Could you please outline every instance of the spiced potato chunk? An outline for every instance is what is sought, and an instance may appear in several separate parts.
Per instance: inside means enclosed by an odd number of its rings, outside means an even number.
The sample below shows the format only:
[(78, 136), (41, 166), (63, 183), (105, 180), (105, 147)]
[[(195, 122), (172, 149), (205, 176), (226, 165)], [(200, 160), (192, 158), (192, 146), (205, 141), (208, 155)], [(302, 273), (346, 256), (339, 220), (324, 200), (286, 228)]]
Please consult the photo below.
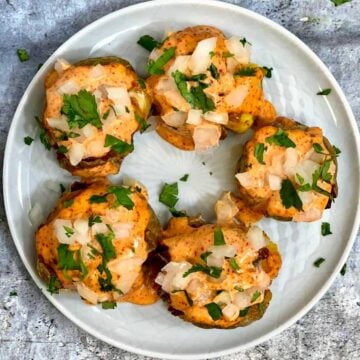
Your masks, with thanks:
[(49, 291), (56, 292), (61, 288), (75, 289), (87, 303), (93, 304), (102, 303), (106, 306), (115, 306), (117, 302), (130, 302), (138, 304), (150, 304), (158, 300), (157, 293), (153, 285), (153, 279), (147, 268), (146, 262), (150, 252), (156, 248), (160, 233), (160, 225), (147, 201), (145, 190), (138, 187), (129, 187), (113, 185), (104, 180), (90, 185), (83, 185), (78, 189), (65, 193), (61, 198), (44, 225), (40, 226), (36, 233), (36, 246), (39, 274), (49, 285)]
[(337, 187), (336, 182), (338, 149), (330, 144), (328, 140), (324, 137), (321, 129), (317, 127), (308, 127), (297, 123), (287, 118), (278, 118), (274, 124), (257, 129), (250, 140), (246, 143), (240, 162), (240, 170), (236, 177), (238, 181), (241, 198), (250, 208), (267, 216), (282, 220), (291, 220), (299, 222), (308, 222), (315, 221), (321, 218), (325, 208), (329, 207), (331, 203), (337, 195)]
[(271, 297), (270, 284), (277, 275), (281, 264), (281, 258), (276, 245), (270, 241), (260, 228), (254, 227), (246, 228), (236, 224), (219, 225), (209, 224), (192, 226), (187, 217), (171, 219), (169, 225), (164, 233), (162, 242), (164, 249), (163, 255), (168, 258), (168, 263), (162, 268), (155, 281), (160, 285), (172, 313), (198, 326), (208, 328), (231, 328), (248, 325), (252, 322), (261, 318), (269, 304)]
[(219, 29), (208, 26), (194, 26), (171, 34), (161, 43), (154, 42), (150, 45), (143, 36), (139, 41), (146, 48), (153, 49), (149, 56), (148, 71), (151, 76), (146, 80), (147, 88), (153, 100), (156, 115), (160, 117), (157, 130), (160, 136), (178, 148), (185, 150), (206, 150), (218, 145), (220, 139), (226, 135), (226, 128), (241, 134), (249, 129), (254, 123), (262, 123), (272, 121), (276, 115), (272, 104), (263, 98), (262, 81), (266, 73), (265, 69), (250, 62), (251, 44), (244, 38), (234, 36), (227, 38)]
[(121, 58), (112, 57), (86, 59), (72, 65), (63, 59), (59, 59), (55, 65), (55, 69), (48, 74), (45, 82), (46, 94), (46, 104), (43, 116), (42, 122), (50, 142), (56, 149), (60, 165), (70, 171), (73, 175), (85, 177), (104, 176), (117, 173), (122, 160), (127, 154), (133, 150), (132, 139), (134, 133), (139, 129), (143, 130), (146, 126), (146, 121), (151, 105), (150, 99), (142, 87), (136, 74), (129, 63)]

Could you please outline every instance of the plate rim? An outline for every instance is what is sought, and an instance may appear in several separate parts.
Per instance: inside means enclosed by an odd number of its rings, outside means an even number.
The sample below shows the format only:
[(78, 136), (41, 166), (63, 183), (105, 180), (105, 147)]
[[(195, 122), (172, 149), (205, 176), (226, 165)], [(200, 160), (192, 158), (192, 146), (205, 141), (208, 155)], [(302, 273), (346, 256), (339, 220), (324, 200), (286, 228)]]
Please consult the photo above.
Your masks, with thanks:
[[(20, 242), (15, 235), (15, 228), (14, 219), (10, 217), (10, 201), (7, 189), (9, 188), (8, 171), (11, 158), (10, 149), (15, 138), (16, 122), (27, 98), (32, 89), (50, 63), (54, 60), (57, 54), (71, 42), (97, 26), (103, 22), (110, 22), (113, 18), (160, 5), (173, 6), (185, 4), (200, 5), (205, 7), (213, 7), (230, 10), (236, 13), (250, 17), (278, 31), (288, 38), (296, 47), (305, 52), (308, 57), (317, 64), (326, 76), (333, 89), (339, 97), (340, 102), (349, 121), (354, 136), (358, 159), (357, 168), (360, 168), (360, 139), (359, 130), (352, 110), (339, 84), (323, 61), (298, 37), (282, 26), (260, 14), (240, 6), (215, 0), (153, 0), (143, 2), (125, 7), (112, 12), (88, 24), (69, 38), (52, 53), (41, 68), (35, 75), (27, 87), (20, 101), (12, 118), (5, 146), (3, 169), (3, 193), (6, 216), (12, 239), (19, 255), (30, 276), (46, 298), (64, 315), (73, 323), (91, 335), (115, 347), (140, 355), (171, 359), (203, 359), (229, 355), (241, 350), (244, 350), (269, 340), (291, 326), (308, 312), (323, 296), (329, 289), (348, 257), (355, 240), (360, 223), (360, 204), (358, 203), (351, 233), (343, 252), (337, 264), (328, 278), (318, 290), (313, 298), (299, 311), (278, 327), (264, 335), (245, 344), (209, 353), (195, 354), (179, 354), (154, 351), (139, 348), (109, 338), (81, 320), (75, 318), (70, 314), (65, 306), (60, 303), (50, 294), (43, 290), (44, 285), (27, 260), (25, 254), (22, 250)], [(360, 181), (357, 188), (360, 194)]]

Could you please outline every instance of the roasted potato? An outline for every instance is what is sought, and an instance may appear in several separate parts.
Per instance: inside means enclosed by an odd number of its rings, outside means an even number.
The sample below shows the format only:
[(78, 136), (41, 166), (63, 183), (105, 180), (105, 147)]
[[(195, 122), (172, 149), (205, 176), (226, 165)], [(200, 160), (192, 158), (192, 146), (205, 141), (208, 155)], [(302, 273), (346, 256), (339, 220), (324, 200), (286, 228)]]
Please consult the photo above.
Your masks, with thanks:
[(204, 328), (219, 328), (226, 329), (241, 326), (245, 326), (262, 317), (271, 299), (270, 284), (277, 275), (281, 265), (281, 257), (275, 244), (271, 242), (263, 231), (255, 226), (247, 228), (236, 223), (220, 225), (210, 224), (192, 224), (189, 218), (172, 218), (163, 234), (160, 253), (168, 262), (161, 270), (155, 281), (161, 286), (164, 299), (168, 302), (169, 311), (187, 321)]
[(307, 127), (287, 118), (279, 118), (273, 124), (256, 129), (252, 137), (245, 145), (239, 164), (239, 170), (236, 176), (239, 183), (239, 189), (242, 203), (258, 213), (281, 220), (308, 222), (319, 220), (325, 208), (330, 207), (331, 203), (337, 195), (336, 177), (337, 173), (337, 154), (336, 150), (323, 135), (322, 130), (317, 127)]
[(83, 60), (72, 65), (63, 59), (59, 59), (55, 65), (55, 69), (48, 73), (45, 81), (46, 97), (46, 103), (42, 119), (42, 123), (50, 143), (56, 150), (60, 165), (76, 176), (87, 178), (100, 177), (117, 173), (123, 158), (133, 149), (132, 140), (133, 134), (139, 129), (143, 130), (146, 126), (146, 122), (151, 106), (150, 98), (142, 87), (134, 70), (127, 61), (116, 57), (104, 57)]
[(271, 103), (264, 99), (262, 83), (266, 70), (250, 62), (250, 44), (246, 40), (235, 37), (227, 38), (220, 30), (210, 26), (195, 26), (170, 34), (160, 46), (154, 48), (149, 57), (148, 70), (151, 76), (146, 81), (148, 91), (152, 98), (156, 115), (160, 115), (157, 130), (160, 136), (173, 145), (184, 150), (206, 150), (218, 145), (220, 139), (226, 136), (226, 128), (241, 134), (246, 131), (255, 124), (259, 125), (273, 121), (275, 117), (275, 110)]
[(138, 304), (151, 304), (158, 300), (158, 292), (154, 283), (154, 273), (149, 270), (149, 255), (157, 246), (161, 232), (161, 227), (147, 201), (145, 190), (138, 186), (132, 187), (118, 186), (110, 184), (106, 179), (89, 184), (79, 184), (70, 191), (63, 195), (45, 223), (36, 231), (36, 245), (38, 269), (39, 274), (48, 283), (50, 292), (57, 292), (60, 288), (75, 289), (86, 302), (92, 304), (102, 303), (127, 302)]

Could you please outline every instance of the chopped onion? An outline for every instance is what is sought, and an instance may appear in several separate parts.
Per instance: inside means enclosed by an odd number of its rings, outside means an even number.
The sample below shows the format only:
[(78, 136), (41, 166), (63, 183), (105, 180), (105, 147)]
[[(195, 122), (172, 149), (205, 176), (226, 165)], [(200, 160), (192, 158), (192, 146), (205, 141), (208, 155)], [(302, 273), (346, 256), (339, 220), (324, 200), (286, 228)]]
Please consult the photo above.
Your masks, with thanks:
[(59, 182), (52, 180), (47, 180), (45, 183), (46, 188), (47, 188), (52, 191), (58, 193), (59, 193), (60, 189)]
[(149, 55), (149, 60), (151, 60), (155, 61), (162, 55), (162, 51), (157, 48), (154, 48)]
[(219, 224), (230, 222), (232, 221), (234, 217), (238, 212), (239, 211), (237, 205), (236, 207), (236, 203), (232, 200), (230, 191), (223, 194), (223, 196), (216, 202), (215, 207), (215, 211), (217, 219), (217, 223), (221, 223)]
[(54, 68), (58, 74), (61, 74), (66, 70), (71, 67), (71, 65), (68, 61), (63, 58), (58, 58), (55, 63)]
[[(295, 173), (299, 174), (304, 180), (304, 184), (308, 184), (306, 183), (312, 184), (312, 174), (319, 169), (320, 165), (317, 163), (311, 160), (304, 160), (296, 166)], [(295, 177), (295, 179), (297, 182), (300, 180)]]
[(195, 109), (191, 109), (188, 111), (188, 115), (187, 118), (186, 123), (193, 125), (200, 125), (202, 121), (202, 111), (200, 110)]
[(235, 175), (241, 186), (242, 186), (245, 188), (251, 188), (256, 187), (256, 185), (257, 183), (255, 178), (248, 172), (242, 172), (244, 173), (239, 173)]
[(98, 64), (92, 68), (90, 72), (90, 77), (94, 78), (98, 78), (104, 75), (104, 67), (100, 64)]
[(271, 158), (271, 165), (269, 169), (270, 172), (274, 175), (281, 177), (283, 176), (283, 164), (284, 154), (282, 153), (275, 153)]
[(241, 106), (249, 91), (248, 86), (242, 85), (238, 85), (238, 86), (227, 95), (226, 95), (224, 99), (228, 106), (232, 108), (237, 108)]
[(240, 310), (245, 308), (249, 306), (251, 301), (250, 295), (246, 292), (237, 292), (234, 296), (234, 300), (233, 302)]
[(221, 291), (213, 300), (214, 303), (221, 305), (221, 304), (225, 304), (226, 305), (231, 303), (232, 301), (232, 299), (230, 293), (227, 291)]
[(248, 231), (247, 234), (247, 238), (249, 242), (253, 249), (258, 250), (266, 246), (267, 245), (267, 241), (262, 230), (259, 227), (255, 226), (251, 226)]
[[(56, 219), (53, 223), (54, 232), (59, 242), (65, 244), (73, 244), (75, 241), (75, 231), (72, 224), (71, 220), (60, 219)], [(63, 227), (66, 227), (72, 230), (72, 233), (67, 232), (65, 228)]]
[(314, 149), (311, 149), (305, 156), (304, 158), (307, 159), (311, 160), (317, 163), (322, 164), (324, 161), (326, 156), (322, 154), (320, 154), (314, 151)]
[(94, 236), (99, 233), (107, 233), (109, 230), (105, 223), (101, 222), (103, 223), (96, 223), (92, 225), (91, 230), (93, 236)]
[(314, 195), (312, 191), (298, 191), (298, 194), (303, 204), (303, 205), (307, 205), (311, 203), (314, 199)]
[(90, 241), (89, 234), (89, 230), (88, 219), (78, 219), (74, 221), (74, 228), (76, 231), (75, 236), (77, 241), (81, 244), (85, 244)]
[(251, 46), (247, 43), (246, 42), (245, 46), (240, 42), (240, 38), (234, 36), (229, 39), (225, 41), (226, 46), (230, 53), (234, 54), (234, 58), (241, 64), (248, 64), (250, 60), (251, 50)]
[(130, 109), (131, 105), (131, 102), (129, 94), (126, 88), (124, 87), (106, 87), (107, 97), (114, 102), (117, 115), (118, 114), (125, 114), (126, 112), (126, 107)]
[(35, 202), (30, 211), (29, 212), (29, 219), (31, 223), (34, 227), (38, 227), (40, 225), (44, 218), (43, 210), (40, 204), (41, 203)]
[(65, 116), (61, 116), (61, 118), (47, 118), (46, 120), (47, 122), (50, 127), (55, 128), (62, 131), (67, 132), (69, 131), (69, 128), (67, 120)]
[(95, 138), (87, 143), (86, 146), (86, 156), (91, 157), (89, 156), (96, 157), (100, 157), (105, 153), (106, 153), (111, 150), (110, 149), (109, 147), (106, 147), (105, 148), (103, 139), (101, 139)]
[[(225, 244), (227, 245), (222, 245), (212, 246), (208, 248), (208, 251), (212, 253), (212, 255), (213, 255), (219, 258), (220, 257), (228, 257), (230, 258), (235, 256), (236, 254), (236, 249), (233, 245), (229, 245)], [(209, 258), (211, 256), (210, 254)]]
[(228, 124), (228, 113), (219, 113), (211, 111), (204, 113), (204, 119), (208, 121), (216, 123), (225, 125)]
[(222, 313), (225, 318), (229, 321), (232, 321), (238, 318), (240, 308), (233, 304), (228, 304), (222, 309)]
[(217, 37), (213, 37), (201, 41), (198, 43), (191, 57), (188, 65), (194, 75), (206, 72), (209, 67), (211, 63), (211, 59), (210, 52), (213, 52), (215, 49), (217, 41)]
[(296, 149), (294, 148), (287, 148), (285, 151), (283, 169), (286, 175), (291, 176), (295, 175), (296, 166), (298, 163), (298, 154)]
[(193, 138), (195, 145), (195, 150), (200, 151), (207, 150), (218, 145), (221, 134), (221, 130), (220, 126), (213, 124), (203, 124), (199, 125), (194, 129)]
[(139, 274), (137, 273), (139, 272), (127, 272), (121, 276), (119, 280), (116, 281), (116, 288), (120, 289), (124, 294), (128, 293), (131, 289), (135, 281)]
[(92, 290), (83, 283), (82, 282), (78, 282), (76, 285), (77, 290), (80, 296), (92, 304), (97, 304), (98, 300), (98, 294)]
[(97, 130), (94, 126), (90, 124), (86, 124), (81, 130), (84, 136), (87, 138), (93, 137), (97, 132)]
[(58, 89), (58, 92), (61, 94), (76, 94), (79, 92), (80, 88), (74, 81), (75, 80), (68, 80), (62, 84)]
[(264, 271), (260, 271), (257, 275), (256, 279), (257, 283), (257, 285), (261, 290), (265, 290), (270, 286), (271, 280), (270, 276)]
[(279, 176), (270, 174), (268, 174), (268, 181), (270, 189), (274, 191), (279, 191), (281, 188), (282, 180)]
[(306, 209), (308, 210), (302, 212), (298, 212), (293, 218), (294, 221), (299, 222), (312, 222), (321, 219), (322, 215), (322, 210), (317, 208), (311, 207), (313, 208)]
[(85, 154), (85, 149), (83, 145), (79, 143), (74, 143), (70, 146), (69, 155), (69, 160), (71, 165), (74, 166), (78, 165), (82, 160)]
[(236, 71), (238, 64), (238, 63), (235, 58), (231, 57), (229, 57), (226, 59), (227, 71), (231, 74), (232, 74)]
[(129, 237), (130, 234), (132, 229), (133, 229), (134, 225), (132, 222), (124, 222), (122, 223), (113, 224), (112, 227), (112, 228), (115, 234), (115, 239), (121, 239)]
[(161, 281), (162, 288), (165, 292), (170, 293), (174, 290), (184, 290), (187, 286), (191, 280), (193, 274), (189, 274), (189, 275), (183, 278), (183, 274), (193, 266), (189, 262), (184, 261), (179, 263), (175, 262), (171, 262), (166, 265), (162, 268), (161, 272), (165, 274), (165, 277), (156, 278), (155, 282)]
[(221, 268), (223, 265), (224, 261), (224, 257), (217, 256), (216, 254), (211, 254), (207, 257), (206, 261), (208, 266), (211, 266)]
[(109, 262), (108, 265), (109, 270), (120, 275), (125, 274), (129, 272), (137, 272), (139, 271), (141, 266), (144, 261), (142, 258), (135, 256), (132, 257), (123, 259), (116, 259)]
[(186, 119), (186, 113), (182, 111), (175, 111), (162, 116), (161, 115), (162, 120), (168, 125), (174, 127), (179, 127), (183, 125), (185, 123)]
[(166, 73), (170, 76), (177, 70), (183, 73), (186, 73), (188, 69), (188, 64), (191, 57), (190, 55), (185, 55), (181, 56), (177, 56), (175, 59), (175, 60)]

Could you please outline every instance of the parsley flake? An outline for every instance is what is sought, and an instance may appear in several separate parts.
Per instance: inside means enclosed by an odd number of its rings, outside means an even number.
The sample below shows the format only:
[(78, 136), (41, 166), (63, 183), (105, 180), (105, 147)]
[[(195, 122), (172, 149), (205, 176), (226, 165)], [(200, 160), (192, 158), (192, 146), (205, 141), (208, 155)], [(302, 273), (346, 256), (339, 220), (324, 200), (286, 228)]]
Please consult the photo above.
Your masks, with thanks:
[(257, 290), (257, 291), (254, 292), (251, 299), (251, 302), (255, 302), (261, 295), (261, 292)]
[(35, 115), (35, 119), (39, 126), (40, 130), (39, 136), (40, 142), (44, 145), (45, 149), (49, 151), (51, 148), (51, 143), (50, 139), (43, 126), (39, 117)]
[(63, 226), (63, 227), (65, 231), (65, 235), (69, 238), (74, 234), (74, 229), (71, 228), (67, 226)]
[(189, 176), (189, 174), (187, 174), (183, 175), (180, 179), (180, 181), (186, 182), (188, 180)]
[(293, 206), (295, 208), (300, 211), (302, 211), (302, 202), (297, 192), (292, 183), (289, 179), (286, 179), (282, 181), (280, 192), (280, 198), (281, 196), (282, 203), (285, 207), (287, 209)]
[(218, 278), (219, 278), (221, 274), (223, 269), (218, 267), (210, 266), (204, 266), (200, 264), (194, 264), (190, 269), (186, 271), (183, 275), (184, 278), (191, 274), (191, 273), (198, 272), (203, 272), (209, 276), (211, 277)]
[(235, 258), (229, 258), (228, 260), (231, 267), (234, 271), (239, 271), (240, 269), (240, 267), (237, 262)]
[(18, 295), (16, 291), (11, 291), (9, 294), (9, 296), (17, 296)]
[(23, 62), (28, 61), (30, 57), (29, 56), (29, 55), (25, 49), (21, 48), (20, 48), (18, 49), (17, 50), (17, 55), (20, 61)]
[(214, 231), (214, 245), (217, 246), (224, 245), (226, 244), (225, 241), (223, 233), (221, 228), (220, 227), (216, 227)]
[(321, 264), (325, 261), (325, 259), (320, 257), (321, 258), (319, 258), (312, 264), (316, 267), (319, 268)]
[(117, 307), (117, 303), (114, 301), (105, 301), (101, 303), (102, 309), (106, 309), (104, 310), (111, 309), (115, 309)]
[(272, 78), (272, 73), (273, 69), (274, 68), (270, 67), (271, 68), (264, 66), (261, 68), (263, 69), (265, 73), (265, 77), (268, 78)]
[(247, 307), (245, 308), (241, 310), (240, 309), (239, 315), (240, 317), (244, 317), (248, 314), (249, 310), (249, 307)]
[(295, 148), (296, 146), (296, 144), (289, 138), (287, 133), (283, 130), (279, 128), (276, 134), (272, 136), (268, 137), (267, 137), (265, 141), (270, 144), (274, 144), (279, 146), (288, 148), (290, 147)]
[(218, 80), (220, 76), (219, 72), (216, 66), (212, 63), (209, 68), (209, 70), (211, 74), (211, 75), (214, 79)]
[(332, 233), (330, 229), (330, 223), (326, 222), (323, 222), (321, 225), (321, 232), (322, 236), (324, 236), (331, 235)]
[(74, 199), (68, 199), (66, 200), (65, 200), (63, 204), (64, 204), (64, 208), (67, 208), (73, 205), (74, 201)]
[(164, 72), (163, 68), (175, 55), (175, 46), (164, 51), (162, 55), (156, 60), (150, 60), (147, 66), (147, 70), (150, 75), (159, 75), (164, 74)]
[(264, 152), (266, 149), (265, 145), (262, 143), (257, 143), (255, 146), (254, 151), (254, 155), (260, 164), (264, 164), (265, 166), (265, 163), (263, 159)]
[(25, 136), (27, 137), (24, 137), (24, 143), (27, 145), (31, 145), (31, 143), (35, 140), (31, 137), (29, 136)]
[(90, 204), (97, 203), (105, 203), (107, 202), (107, 198), (106, 196), (107, 194), (103, 195), (92, 195), (89, 199)]
[(58, 294), (59, 292), (59, 288), (60, 290), (62, 286), (61, 283), (57, 277), (58, 276), (52, 275), (51, 274), (47, 290), (51, 293), (49, 294)]
[(318, 92), (317, 95), (326, 96), (330, 94), (332, 90), (333, 89), (328, 88), (326, 89), (324, 89)]
[(209, 314), (214, 321), (219, 320), (222, 316), (222, 311), (219, 305), (213, 302), (211, 303), (205, 305), (205, 306), (207, 309)]
[(245, 37), (239, 40), (240, 42), (240, 44), (241, 42), (244, 48), (246, 44), (252, 45), (250, 42), (249, 43)]
[(178, 185), (177, 183), (169, 184), (165, 183), (160, 193), (159, 197), (159, 201), (170, 208), (174, 208), (176, 204), (178, 201)]
[(341, 269), (340, 273), (343, 277), (345, 275), (347, 268), (347, 264), (345, 263)]
[(137, 42), (137, 44), (138, 44), (147, 50), (151, 52), (154, 48), (159, 48), (162, 44), (154, 39), (152, 36), (148, 35), (142, 35)]
[(135, 112), (135, 118), (138, 123), (139, 123), (140, 127), (140, 133), (142, 133), (147, 130), (150, 126), (151, 125), (147, 123), (140, 115)]
[(237, 70), (234, 74), (234, 76), (247, 77), (251, 77), (256, 76), (256, 68), (249, 66), (248, 67), (244, 67), (240, 69)]
[(121, 154), (125, 154), (133, 151), (135, 149), (134, 148), (133, 144), (130, 144), (126, 142), (111, 135), (107, 134), (105, 139), (105, 143), (104, 146), (107, 147), (111, 147), (112, 150)]
[(113, 232), (109, 232), (108, 234), (99, 233), (95, 235), (96, 240), (98, 241), (103, 251), (102, 254), (104, 261), (107, 262), (112, 259), (116, 257), (115, 247), (114, 246), (112, 242), (115, 236)]
[(96, 223), (102, 223), (101, 217), (99, 215), (95, 215), (91, 214), (88, 220), (88, 224), (90, 228), (92, 226)]
[(330, 0), (335, 6), (336, 7), (352, 1), (353, 0)]
[(120, 186), (112, 186), (108, 188), (108, 190), (109, 194), (113, 194), (115, 196), (116, 200), (113, 206), (115, 207), (122, 206), (129, 210), (132, 210), (134, 206), (134, 202), (132, 200), (130, 196), (132, 192), (129, 188), (124, 187)]

